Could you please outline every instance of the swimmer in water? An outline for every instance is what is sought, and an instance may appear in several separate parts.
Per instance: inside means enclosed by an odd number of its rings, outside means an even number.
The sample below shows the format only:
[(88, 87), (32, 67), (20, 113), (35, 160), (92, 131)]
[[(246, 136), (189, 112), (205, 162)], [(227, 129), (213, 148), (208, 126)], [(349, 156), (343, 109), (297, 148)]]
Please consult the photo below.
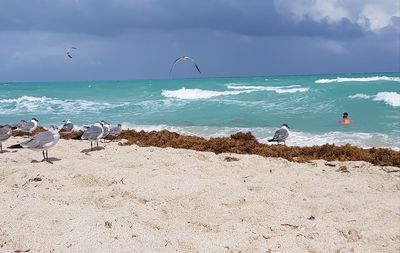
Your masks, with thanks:
[(346, 112), (344, 113), (343, 114), (343, 118), (338, 122), (342, 125), (351, 125), (352, 123), (352, 122), (348, 117), (348, 113)]

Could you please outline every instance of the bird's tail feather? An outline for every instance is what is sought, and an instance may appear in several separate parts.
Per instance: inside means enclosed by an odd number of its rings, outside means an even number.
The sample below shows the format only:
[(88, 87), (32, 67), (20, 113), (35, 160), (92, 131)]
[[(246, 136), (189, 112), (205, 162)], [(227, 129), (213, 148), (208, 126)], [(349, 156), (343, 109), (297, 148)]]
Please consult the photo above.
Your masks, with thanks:
[(273, 139), (269, 139), (268, 142), (275, 142), (277, 140)]
[(19, 149), (24, 148), (20, 145), (22, 144), (17, 144), (10, 146), (7, 148), (12, 149)]

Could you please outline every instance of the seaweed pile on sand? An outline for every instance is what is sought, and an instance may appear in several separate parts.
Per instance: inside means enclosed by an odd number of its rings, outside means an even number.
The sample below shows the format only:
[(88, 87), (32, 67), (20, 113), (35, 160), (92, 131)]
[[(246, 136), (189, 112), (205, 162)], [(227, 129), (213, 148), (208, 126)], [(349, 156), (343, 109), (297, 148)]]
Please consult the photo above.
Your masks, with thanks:
[[(123, 140), (119, 145), (137, 145), (143, 147), (153, 146), (164, 148), (169, 147), (174, 148), (189, 149), (199, 151), (213, 152), (217, 154), (222, 153), (230, 153), (259, 155), (265, 157), (278, 157), (297, 162), (307, 162), (312, 160), (341, 161), (364, 161), (369, 162), (375, 165), (400, 167), (400, 152), (383, 148), (377, 148), (365, 149), (348, 144), (343, 146), (336, 146), (333, 144), (326, 144), (321, 146), (303, 147), (290, 147), (283, 145), (271, 145), (259, 143), (257, 139), (249, 132), (245, 133), (240, 132), (233, 134), (229, 137), (220, 137), (207, 139), (195, 136), (187, 136), (165, 130), (148, 132), (142, 131), (138, 132), (133, 130), (124, 130), (120, 135), (113, 137), (110, 136), (105, 139), (112, 140)], [(83, 132), (81, 131), (60, 134), (62, 139), (79, 139)], [(44, 127), (38, 127), (31, 135), (44, 131)], [(13, 136), (23, 136), (27, 133), (17, 132), (13, 132)]]

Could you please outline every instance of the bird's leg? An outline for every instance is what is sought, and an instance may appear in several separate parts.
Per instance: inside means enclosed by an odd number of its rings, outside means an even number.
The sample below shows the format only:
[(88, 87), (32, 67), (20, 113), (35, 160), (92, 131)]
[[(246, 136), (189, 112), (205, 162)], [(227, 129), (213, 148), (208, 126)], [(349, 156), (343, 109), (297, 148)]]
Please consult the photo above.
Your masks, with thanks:
[(44, 150), (42, 150), (42, 154), (44, 159), (42, 160), (46, 160), (45, 154)]
[(91, 151), (93, 151), (93, 144), (91, 140)]
[(0, 153), (2, 153), (3, 152), (2, 147), (2, 143), (0, 143)]
[(97, 143), (97, 150), (99, 150), (98, 140)]
[(47, 161), (49, 161), (48, 152), (48, 150), (46, 150), (46, 155)]

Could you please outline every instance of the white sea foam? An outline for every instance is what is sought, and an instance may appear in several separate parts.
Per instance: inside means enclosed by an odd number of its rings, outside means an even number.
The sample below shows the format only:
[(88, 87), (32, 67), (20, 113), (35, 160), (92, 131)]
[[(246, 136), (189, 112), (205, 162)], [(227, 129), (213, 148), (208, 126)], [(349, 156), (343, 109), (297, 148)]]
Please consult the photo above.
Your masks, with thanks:
[(182, 88), (178, 90), (163, 90), (162, 92), (162, 96), (169, 98), (174, 98), (191, 100), (200, 99), (206, 99), (214, 97), (232, 95), (237, 95), (243, 93), (248, 93), (257, 91), (255, 90), (251, 90), (229, 91), (214, 91), (210, 90), (194, 89), (187, 89), (183, 87), (184, 88)]
[(375, 101), (382, 101), (391, 106), (395, 107), (399, 107), (400, 105), (400, 94), (395, 92), (380, 92), (372, 99)]
[(367, 99), (372, 97), (370, 96), (362, 93), (358, 93), (360, 94), (357, 94), (349, 96), (349, 98), (356, 99)]
[(196, 89), (190, 89), (182, 88), (178, 90), (162, 90), (162, 96), (169, 98), (174, 98), (191, 100), (198, 99), (208, 99), (214, 97), (233, 95), (238, 95), (244, 93), (249, 93), (263, 91), (272, 91), (278, 93), (288, 93), (305, 92), (310, 89), (307, 87), (301, 87), (300, 85), (280, 86), (275, 87), (273, 86), (252, 86), (233, 84), (226, 84), (226, 87), (231, 90), (225, 91), (219, 91)]
[(302, 92), (306, 92), (310, 89), (307, 87), (301, 87), (300, 85), (280, 86), (256, 86), (236, 85), (226, 85), (228, 89), (241, 90), (246, 90), (265, 91), (272, 91), (280, 94), (283, 93), (291, 93)]
[(42, 114), (53, 113), (57, 114), (64, 113), (78, 113), (83, 111), (94, 112), (94, 113), (99, 112), (102, 110), (116, 107), (123, 106), (125, 103), (119, 104), (113, 104), (101, 102), (95, 102), (86, 100), (82, 100), (78, 99), (77, 100), (67, 99), (63, 100), (63, 99), (43, 97), (23, 96), (18, 98), (12, 99), (0, 99), (0, 114), (6, 115), (7, 114), (29, 113)]
[(380, 92), (375, 95), (357, 94), (350, 96), (349, 97), (349, 98), (356, 99), (371, 99), (374, 101), (382, 101), (387, 104), (394, 107), (399, 107), (400, 105), (400, 94), (395, 92)]
[(375, 76), (373, 77), (354, 77), (356, 78), (339, 77), (332, 79), (320, 79), (315, 81), (315, 83), (323, 84), (337, 82), (339, 83), (344, 82), (363, 82), (382, 81), (393, 81), (400, 82), (400, 77), (396, 77), (380, 76)]

